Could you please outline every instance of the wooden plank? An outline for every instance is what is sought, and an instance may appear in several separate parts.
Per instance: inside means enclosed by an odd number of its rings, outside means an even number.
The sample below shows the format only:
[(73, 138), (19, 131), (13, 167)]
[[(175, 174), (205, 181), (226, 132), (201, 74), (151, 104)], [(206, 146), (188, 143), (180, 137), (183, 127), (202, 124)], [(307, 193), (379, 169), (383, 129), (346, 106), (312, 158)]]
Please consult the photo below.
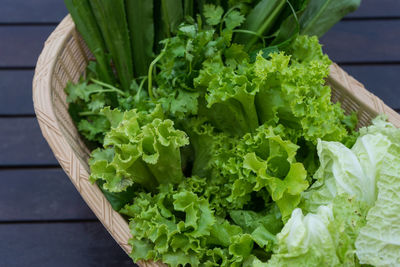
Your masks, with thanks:
[(27, 23), (31, 22), (36, 23), (54, 23), (58, 22), (68, 13), (66, 8), (62, 0), (36, 0), (32, 1), (22, 0), (1, 0), (0, 3), (1, 6), (0, 11), (0, 23)]
[(349, 18), (364, 18), (366, 17), (371, 18), (378, 17), (382, 18), (387, 17), (400, 17), (400, 0), (362, 0), (361, 4), (358, 10), (353, 13), (348, 15)]
[(91, 223), (55, 223), (33, 224), (0, 224), (0, 231), (1, 240), (0, 245), (0, 266), (7, 266), (20, 267), (29, 266), (52, 267), (84, 267), (91, 266), (102, 267), (117, 266), (121, 267), (130, 266), (135, 266), (132, 261), (112, 238), (109, 234), (99, 222)]
[(33, 70), (0, 70), (0, 115), (33, 115), (34, 113), (32, 98), (32, 88)]
[(367, 89), (382, 99), (386, 104), (395, 109), (400, 109), (400, 93), (399, 89), (400, 79), (400, 65), (376, 65), (354, 66), (342, 66), (348, 73), (364, 84)]
[(54, 29), (54, 26), (0, 26), (0, 67), (35, 67), (37, 59), (43, 47), (45, 41)]
[[(0, 10), (0, 23), (47, 23), (58, 23), (68, 12), (62, 0), (37, 0), (33, 1), (19, 0), (1, 0), (0, 3), (2, 7)], [(396, 0), (362, 0), (360, 7), (356, 12), (349, 14), (348, 18), (379, 17), (396, 17), (400, 16), (400, 1)]]
[(0, 170), (0, 180), (3, 186), (0, 187), (0, 221), (23, 221), (52, 220), (82, 220), (97, 219), (83, 200), (67, 176), (62, 169), (20, 169), (18, 170)]
[(48, 145), (42, 135), (36, 118), (0, 118), (1, 131), (0, 132), (0, 152), (0, 166), (38, 165), (59, 165)]
[(400, 62), (400, 37), (399, 33), (400, 25), (400, 20), (370, 20), (366, 21), (343, 21), (337, 24), (321, 39), (321, 43), (325, 44), (324, 51), (330, 56), (332, 60), (339, 63), (343, 62), (354, 63), (377, 62)]
[[(68, 12), (62, 0), (38, 0), (34, 1), (18, 0), (1, 0), (0, 3), (2, 7), (0, 10), (0, 23), (58, 23)], [(400, 1), (396, 0), (362, 0), (360, 7), (356, 12), (348, 15), (348, 18), (381, 17), (396, 17), (400, 16)]]

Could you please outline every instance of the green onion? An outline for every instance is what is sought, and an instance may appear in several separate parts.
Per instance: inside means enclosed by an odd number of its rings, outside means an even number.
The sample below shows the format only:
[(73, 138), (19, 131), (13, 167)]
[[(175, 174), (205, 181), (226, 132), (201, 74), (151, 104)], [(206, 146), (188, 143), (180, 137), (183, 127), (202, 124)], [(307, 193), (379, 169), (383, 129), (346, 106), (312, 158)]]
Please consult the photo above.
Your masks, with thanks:
[(98, 64), (98, 73), (100, 76), (98, 78), (107, 83), (113, 84), (115, 79), (112, 71), (105, 43), (92, 11), (88, 0), (64, 0), (65, 4), (67, 7), (75, 23), (78, 30), (81, 34), (86, 43), (96, 59)]
[(130, 36), (134, 71), (137, 76), (141, 76), (146, 75), (150, 64), (153, 58), (154, 34), (153, 9), (153, 1), (145, 0), (126, 0), (125, 3)]
[(134, 77), (132, 57), (128, 26), (126, 18), (124, 0), (91, 0), (90, 2), (92, 9), (105, 41), (107, 47), (110, 53), (122, 87), (125, 90), (129, 90), (130, 85)]

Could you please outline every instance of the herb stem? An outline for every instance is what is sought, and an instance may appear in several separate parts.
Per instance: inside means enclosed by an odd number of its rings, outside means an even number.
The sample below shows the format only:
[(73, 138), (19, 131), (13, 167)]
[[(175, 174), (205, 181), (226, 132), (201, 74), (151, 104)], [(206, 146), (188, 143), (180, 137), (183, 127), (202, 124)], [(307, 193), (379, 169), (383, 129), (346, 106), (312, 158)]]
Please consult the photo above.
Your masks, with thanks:
[(103, 115), (96, 112), (87, 111), (85, 112), (80, 112), (79, 115), (82, 116), (99, 115)]
[(169, 43), (169, 39), (168, 38), (163, 49), (159, 55), (152, 61), (149, 67), (148, 76), (148, 92), (151, 99), (154, 100), (155, 98), (153, 94), (152, 87), (152, 76), (154, 67), (160, 59), (164, 56), (166, 52), (166, 48), (167, 48)]
[[(120, 93), (116, 91), (111, 89), (100, 89), (98, 90), (94, 90), (90, 92), (91, 94), (94, 93), (102, 93), (111, 92), (115, 92)], [(125, 94), (122, 95), (126, 96)]]
[(289, 0), (286, 0), (287, 3), (290, 8), (295, 19), (298, 24), (299, 22), (296, 12), (294, 8), (290, 2)]
[(253, 35), (258, 37), (263, 43), (264, 48), (266, 45), (264, 38), (265, 39), (262, 35), (261, 35), (256, 32), (248, 30), (238, 29), (232, 31), (235, 33), (243, 33)]
[(148, 78), (149, 77), (144, 77), (141, 82), (139, 86), (138, 90), (135, 96), (137, 102), (139, 102), (140, 98), (140, 93), (143, 88), (145, 82)]
[(126, 97), (129, 96), (126, 93), (119, 89), (113, 86), (108, 84), (92, 78), (91, 81), (101, 86), (110, 89), (108, 90), (97, 90), (93, 91), (93, 93), (98, 92), (115, 92), (122, 95)]

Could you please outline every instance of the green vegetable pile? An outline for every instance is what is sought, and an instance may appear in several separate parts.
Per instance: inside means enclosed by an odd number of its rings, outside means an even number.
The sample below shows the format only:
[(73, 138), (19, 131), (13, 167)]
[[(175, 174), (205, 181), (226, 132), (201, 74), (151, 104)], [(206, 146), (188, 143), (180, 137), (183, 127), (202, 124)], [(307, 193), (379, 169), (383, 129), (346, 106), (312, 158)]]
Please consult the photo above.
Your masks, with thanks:
[(95, 57), (89, 64), (86, 76), (77, 84), (68, 83), (66, 90), (70, 113), (92, 153), (90, 159), (91, 181), (99, 186), (113, 207), (128, 219), (131, 232), (132, 259), (161, 261), (171, 266), (358, 266), (365, 264), (380, 266), (394, 266), (400, 263), (399, 229), (400, 200), (396, 191), (400, 184), (400, 131), (380, 117), (369, 127), (356, 132), (357, 114), (345, 115), (339, 103), (331, 103), (331, 89), (325, 82), (331, 62), (323, 53), (318, 38), (345, 15), (359, 6), (359, 1), (317, 0), (289, 1), (282, 0), (208, 1), (173, 0), (147, 1), (65, 0), (80, 33)]

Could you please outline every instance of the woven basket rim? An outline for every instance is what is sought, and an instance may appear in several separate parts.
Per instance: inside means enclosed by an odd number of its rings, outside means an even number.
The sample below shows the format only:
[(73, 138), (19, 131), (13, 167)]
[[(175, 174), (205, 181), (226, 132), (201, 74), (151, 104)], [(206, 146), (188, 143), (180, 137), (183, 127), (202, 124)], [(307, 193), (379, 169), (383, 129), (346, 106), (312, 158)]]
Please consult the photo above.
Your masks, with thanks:
[[(76, 31), (74, 22), (68, 14), (52, 33), (45, 43), (43, 50), (38, 60), (33, 81), (33, 99), (35, 112), (42, 132), (44, 136), (60, 164), (82, 197), (104, 226), (126, 253), (130, 254), (131, 248), (128, 242), (130, 236), (130, 232), (128, 224), (119, 213), (113, 210), (110, 204), (97, 186), (88, 181), (89, 173), (87, 169), (77, 157), (74, 151), (60, 129), (59, 123), (56, 117), (52, 101), (52, 89), (51, 85), (57, 59), (65, 47), (67, 42), (71, 36)], [(371, 114), (376, 116), (381, 113), (385, 113), (388, 117), (389, 121), (393, 123), (396, 127), (400, 127), (400, 115), (392, 109), (383, 103), (383, 101), (365, 89), (364, 86), (348, 74), (336, 64), (332, 64), (331, 68), (331, 72), (327, 80), (328, 84), (346, 91), (346, 96), (358, 103), (361, 109), (366, 110)], [(163, 264), (157, 263), (151, 262), (138, 262), (138, 266), (166, 266)], [(84, 190), (88, 188), (92, 189), (91, 194)], [(93, 196), (93, 191), (96, 196)], [(101, 207), (100, 211), (97, 210)]]

